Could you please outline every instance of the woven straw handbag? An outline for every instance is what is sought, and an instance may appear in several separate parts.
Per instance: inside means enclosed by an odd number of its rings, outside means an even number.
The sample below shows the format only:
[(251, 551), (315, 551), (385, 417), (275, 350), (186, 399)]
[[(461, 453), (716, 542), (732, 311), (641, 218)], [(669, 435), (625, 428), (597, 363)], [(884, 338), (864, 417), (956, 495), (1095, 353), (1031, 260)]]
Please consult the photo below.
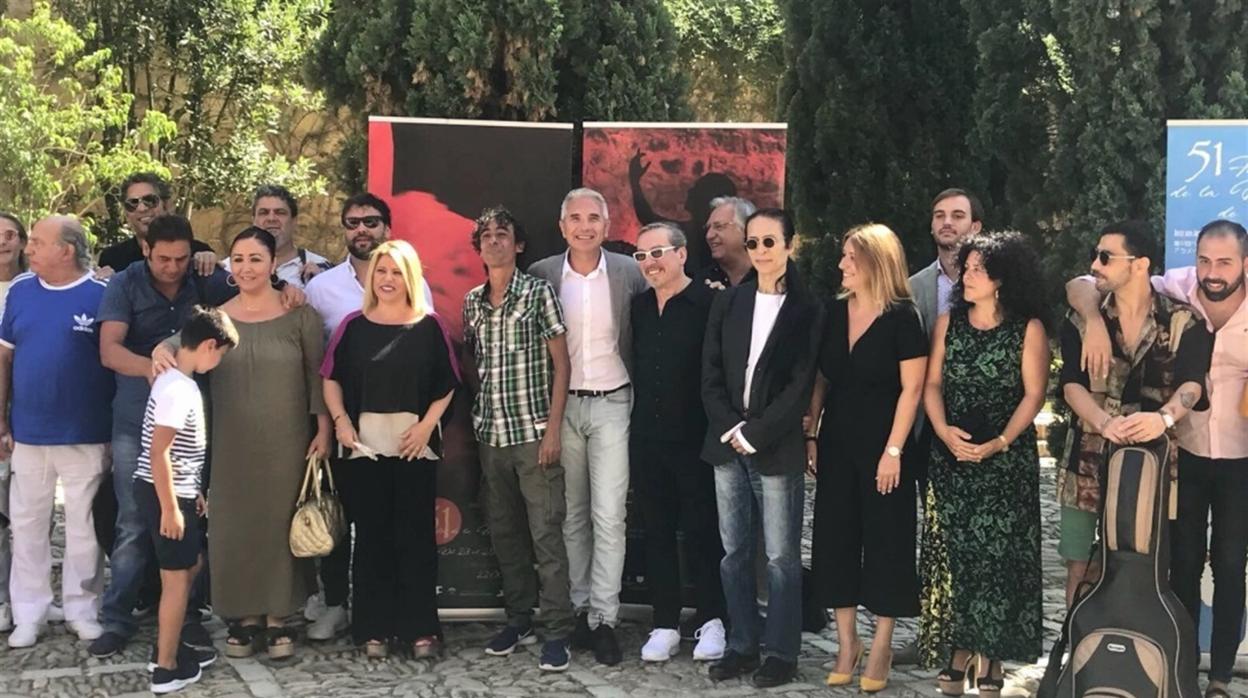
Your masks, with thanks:
[[(306, 471), (290, 529), (289, 542), (292, 553), (297, 558), (323, 557), (329, 554), (345, 533), (346, 519), (333, 480), (332, 473), (326, 461), (316, 456), (309, 458)], [(328, 488), (322, 492), (322, 472), (327, 480)]]

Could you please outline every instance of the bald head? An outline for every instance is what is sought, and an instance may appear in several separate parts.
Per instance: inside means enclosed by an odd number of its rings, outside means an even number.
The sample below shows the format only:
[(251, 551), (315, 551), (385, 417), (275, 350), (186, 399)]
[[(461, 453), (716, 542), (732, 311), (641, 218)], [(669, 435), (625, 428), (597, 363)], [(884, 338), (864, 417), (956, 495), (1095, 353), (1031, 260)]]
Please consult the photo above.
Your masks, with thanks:
[(31, 271), (45, 279), (56, 280), (85, 272), (90, 266), (90, 253), (86, 232), (79, 219), (69, 216), (56, 215), (38, 220), (31, 229), (26, 251)]

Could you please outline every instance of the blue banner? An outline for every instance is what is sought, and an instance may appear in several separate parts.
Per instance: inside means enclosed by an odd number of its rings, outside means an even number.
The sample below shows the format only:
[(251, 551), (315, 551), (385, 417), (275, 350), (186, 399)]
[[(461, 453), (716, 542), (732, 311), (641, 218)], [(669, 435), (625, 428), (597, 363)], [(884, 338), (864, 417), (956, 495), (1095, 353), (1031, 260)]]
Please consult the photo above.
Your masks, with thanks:
[(1194, 265), (1196, 237), (1201, 227), (1212, 220), (1223, 218), (1243, 223), (1248, 221), (1248, 120), (1224, 121), (1171, 120), (1167, 122), (1166, 201), (1166, 242), (1165, 261), (1167, 269)]

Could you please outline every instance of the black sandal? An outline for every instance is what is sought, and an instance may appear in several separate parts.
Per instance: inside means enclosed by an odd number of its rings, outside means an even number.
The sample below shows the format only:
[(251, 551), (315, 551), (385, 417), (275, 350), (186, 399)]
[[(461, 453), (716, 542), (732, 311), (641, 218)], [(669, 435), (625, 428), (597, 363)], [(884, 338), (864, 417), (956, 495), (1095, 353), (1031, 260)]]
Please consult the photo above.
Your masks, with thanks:
[(250, 657), (256, 652), (256, 642), (265, 629), (259, 625), (244, 625), (237, 623), (229, 624), (226, 645), (226, 656), (233, 658), (245, 658)]
[[(990, 661), (988, 669), (988, 675), (976, 678), (976, 683), (979, 694), (982, 698), (999, 698), (1003, 689), (1005, 684), (1004, 677), (1004, 669), (999, 661)], [(994, 667), (1000, 669), (1001, 676), (996, 677), (992, 676)]]
[(273, 660), (287, 659), (294, 656), (295, 650), (294, 642), (295, 636), (293, 629), (285, 626), (274, 626), (267, 628), (265, 632), (268, 657)]
[(948, 665), (936, 676), (940, 693), (947, 696), (963, 696), (967, 686), (970, 673), (970, 668), (975, 659), (975, 654), (972, 652), (968, 653), (961, 669), (954, 668), (957, 649), (951, 653)]

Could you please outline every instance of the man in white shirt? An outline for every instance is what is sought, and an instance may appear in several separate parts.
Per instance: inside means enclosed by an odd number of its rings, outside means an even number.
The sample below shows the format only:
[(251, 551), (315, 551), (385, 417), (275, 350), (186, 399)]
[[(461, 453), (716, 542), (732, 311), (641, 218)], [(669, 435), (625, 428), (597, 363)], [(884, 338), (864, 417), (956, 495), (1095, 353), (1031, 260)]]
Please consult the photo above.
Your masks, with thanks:
[(602, 249), (610, 226), (606, 200), (595, 190), (582, 188), (570, 191), (562, 202), (559, 225), (569, 251), (536, 262), (528, 272), (551, 283), (561, 300), (568, 329), (568, 346), (571, 362), (570, 392), (561, 429), (567, 508), (564, 529), (569, 564), (572, 602), (577, 611), (577, 623), (572, 638), (573, 649), (592, 649), (598, 662), (613, 666), (623, 659), (613, 628), (618, 621), (619, 598), (625, 553), (625, 503), (629, 480), (629, 423), (632, 401), (631, 379), (631, 298), (648, 287), (634, 260)]
[[(326, 341), (348, 315), (361, 310), (364, 292), (361, 280), (367, 272), (371, 253), (389, 238), (391, 219), (390, 207), (377, 196), (366, 192), (351, 196), (343, 203), (341, 219), (347, 256), (344, 261), (311, 279), (306, 287), (307, 302), (319, 313), (324, 323)], [(320, 576), (324, 595), (310, 598), (304, 614), (312, 621), (307, 630), (309, 640), (329, 640), (347, 629), (348, 573), (351, 545), (341, 545), (320, 561)], [(335, 482), (340, 491), (349, 486), (349, 473), (333, 459)], [(423, 282), (426, 305), (433, 312), (432, 294), (427, 282)]]

